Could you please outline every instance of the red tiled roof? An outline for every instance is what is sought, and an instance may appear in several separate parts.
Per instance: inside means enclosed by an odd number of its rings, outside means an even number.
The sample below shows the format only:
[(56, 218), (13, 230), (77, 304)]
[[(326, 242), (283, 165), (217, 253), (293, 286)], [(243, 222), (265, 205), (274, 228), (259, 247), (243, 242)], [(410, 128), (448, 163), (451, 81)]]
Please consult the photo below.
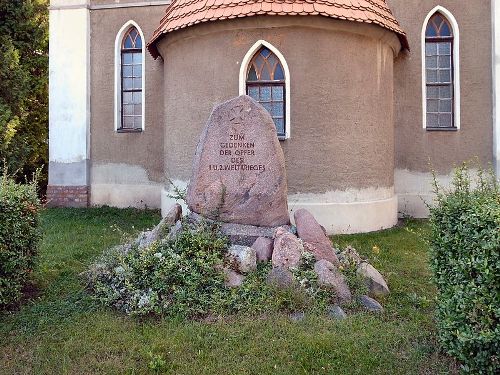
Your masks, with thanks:
[(167, 8), (166, 13), (148, 45), (148, 49), (155, 59), (160, 55), (155, 44), (164, 34), (200, 23), (211, 21), (230, 19), (259, 15), (320, 15), (332, 18), (367, 23), (372, 23), (395, 32), (398, 36), (403, 47), (409, 49), (408, 41), (404, 32), (388, 7), (385, 0), (173, 0), (172, 4)]

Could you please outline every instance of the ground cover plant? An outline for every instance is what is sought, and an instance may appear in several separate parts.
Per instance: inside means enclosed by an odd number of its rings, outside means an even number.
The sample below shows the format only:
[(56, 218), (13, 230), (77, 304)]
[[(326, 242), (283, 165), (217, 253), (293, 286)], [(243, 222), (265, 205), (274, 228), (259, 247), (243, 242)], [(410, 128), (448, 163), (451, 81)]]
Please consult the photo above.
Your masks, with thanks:
[(360, 312), (343, 321), (335, 321), (322, 314), (307, 314), (302, 322), (292, 322), (287, 314), (276, 313), (251, 315), (239, 314), (215, 321), (182, 320), (142, 317), (130, 317), (96, 303), (85, 291), (80, 276), (105, 250), (121, 242), (124, 234), (133, 235), (142, 230), (153, 227), (159, 220), (158, 212), (103, 208), (86, 210), (68, 209), (49, 209), (42, 214), (44, 234), (38, 267), (34, 270), (33, 277), (39, 289), (39, 297), (22, 306), (19, 311), (3, 313), (0, 317), (0, 374), (32, 373), (37, 374), (150, 374), (154, 373), (193, 374), (436, 374), (456, 371), (455, 363), (439, 353), (433, 316), (435, 289), (430, 279), (426, 246), (420, 236), (429, 230), (425, 222), (409, 222), (405, 226), (378, 233), (333, 237), (333, 241), (341, 247), (352, 245), (387, 277), (391, 293), (384, 302), (385, 314), (377, 315)]
[(437, 205), (431, 208), (431, 232), (430, 236), (431, 264), (438, 290), (437, 318), (440, 342), (445, 350), (460, 361), (465, 372), (491, 374), (500, 373), (500, 203), (500, 190), (495, 175), (481, 172), (477, 178), (471, 178), (466, 165), (456, 170), (454, 181), (449, 191), (436, 186)]

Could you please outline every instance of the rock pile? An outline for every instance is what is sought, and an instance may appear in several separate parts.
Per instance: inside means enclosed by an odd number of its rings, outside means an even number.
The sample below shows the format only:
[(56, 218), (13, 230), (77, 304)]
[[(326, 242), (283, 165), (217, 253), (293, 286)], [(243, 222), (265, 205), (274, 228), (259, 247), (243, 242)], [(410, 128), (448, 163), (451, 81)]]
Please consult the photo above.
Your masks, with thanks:
[(268, 237), (258, 237), (251, 247), (236, 245), (230, 247), (228, 256), (231, 266), (226, 272), (226, 285), (233, 287), (240, 286), (244, 279), (244, 275), (256, 269), (257, 262), (272, 262), (272, 268), (268, 275), (267, 282), (281, 288), (291, 288), (299, 285), (292, 271), (298, 268), (302, 264), (305, 254), (309, 253), (313, 255), (315, 260), (314, 271), (317, 277), (318, 285), (331, 291), (335, 304), (328, 307), (329, 315), (343, 320), (345, 314), (341, 307), (355, 300), (342, 270), (353, 269), (364, 281), (368, 291), (368, 295), (356, 296), (356, 300), (368, 311), (383, 311), (382, 306), (374, 299), (389, 294), (389, 289), (382, 275), (370, 264), (359, 255), (353, 247), (348, 247), (342, 251), (334, 248), (324, 229), (307, 210), (302, 209), (295, 212), (296, 235), (293, 233), (295, 228), (288, 226), (284, 226), (276, 228), (272, 239)]

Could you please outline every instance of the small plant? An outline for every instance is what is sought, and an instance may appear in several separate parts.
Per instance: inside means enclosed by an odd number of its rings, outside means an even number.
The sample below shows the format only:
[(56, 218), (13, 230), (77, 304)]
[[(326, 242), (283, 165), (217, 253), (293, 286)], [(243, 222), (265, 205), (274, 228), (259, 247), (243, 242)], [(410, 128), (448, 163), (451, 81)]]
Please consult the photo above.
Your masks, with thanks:
[(478, 374), (495, 374), (500, 372), (500, 243), (500, 190), (494, 174), (480, 171), (475, 182), (470, 176), (468, 168), (465, 164), (456, 170), (451, 189), (443, 190), (435, 181), (436, 205), (430, 208), (430, 221), (431, 233), (430, 237), (431, 265), (438, 290), (437, 305), (437, 319), (440, 341), (445, 351), (460, 361), (464, 372)]
[(162, 354), (155, 354), (151, 351), (150, 350), (147, 354), (149, 360), (148, 365), (148, 369), (152, 371), (156, 374), (162, 373), (163, 372), (167, 370), (167, 362)]

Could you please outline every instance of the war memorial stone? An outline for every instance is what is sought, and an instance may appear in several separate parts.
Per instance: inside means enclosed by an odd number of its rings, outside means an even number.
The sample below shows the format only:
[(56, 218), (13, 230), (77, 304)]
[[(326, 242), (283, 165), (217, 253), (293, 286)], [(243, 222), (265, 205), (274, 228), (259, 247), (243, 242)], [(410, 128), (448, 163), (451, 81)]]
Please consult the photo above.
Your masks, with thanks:
[(243, 95), (223, 103), (215, 107), (204, 129), (198, 144), (193, 164), (192, 175), (187, 195), (187, 202), (190, 210), (206, 218), (228, 223), (265, 227), (274, 227), (290, 224), (287, 200), (287, 187), (284, 155), (278, 140), (274, 123), (267, 110), (250, 97)]

